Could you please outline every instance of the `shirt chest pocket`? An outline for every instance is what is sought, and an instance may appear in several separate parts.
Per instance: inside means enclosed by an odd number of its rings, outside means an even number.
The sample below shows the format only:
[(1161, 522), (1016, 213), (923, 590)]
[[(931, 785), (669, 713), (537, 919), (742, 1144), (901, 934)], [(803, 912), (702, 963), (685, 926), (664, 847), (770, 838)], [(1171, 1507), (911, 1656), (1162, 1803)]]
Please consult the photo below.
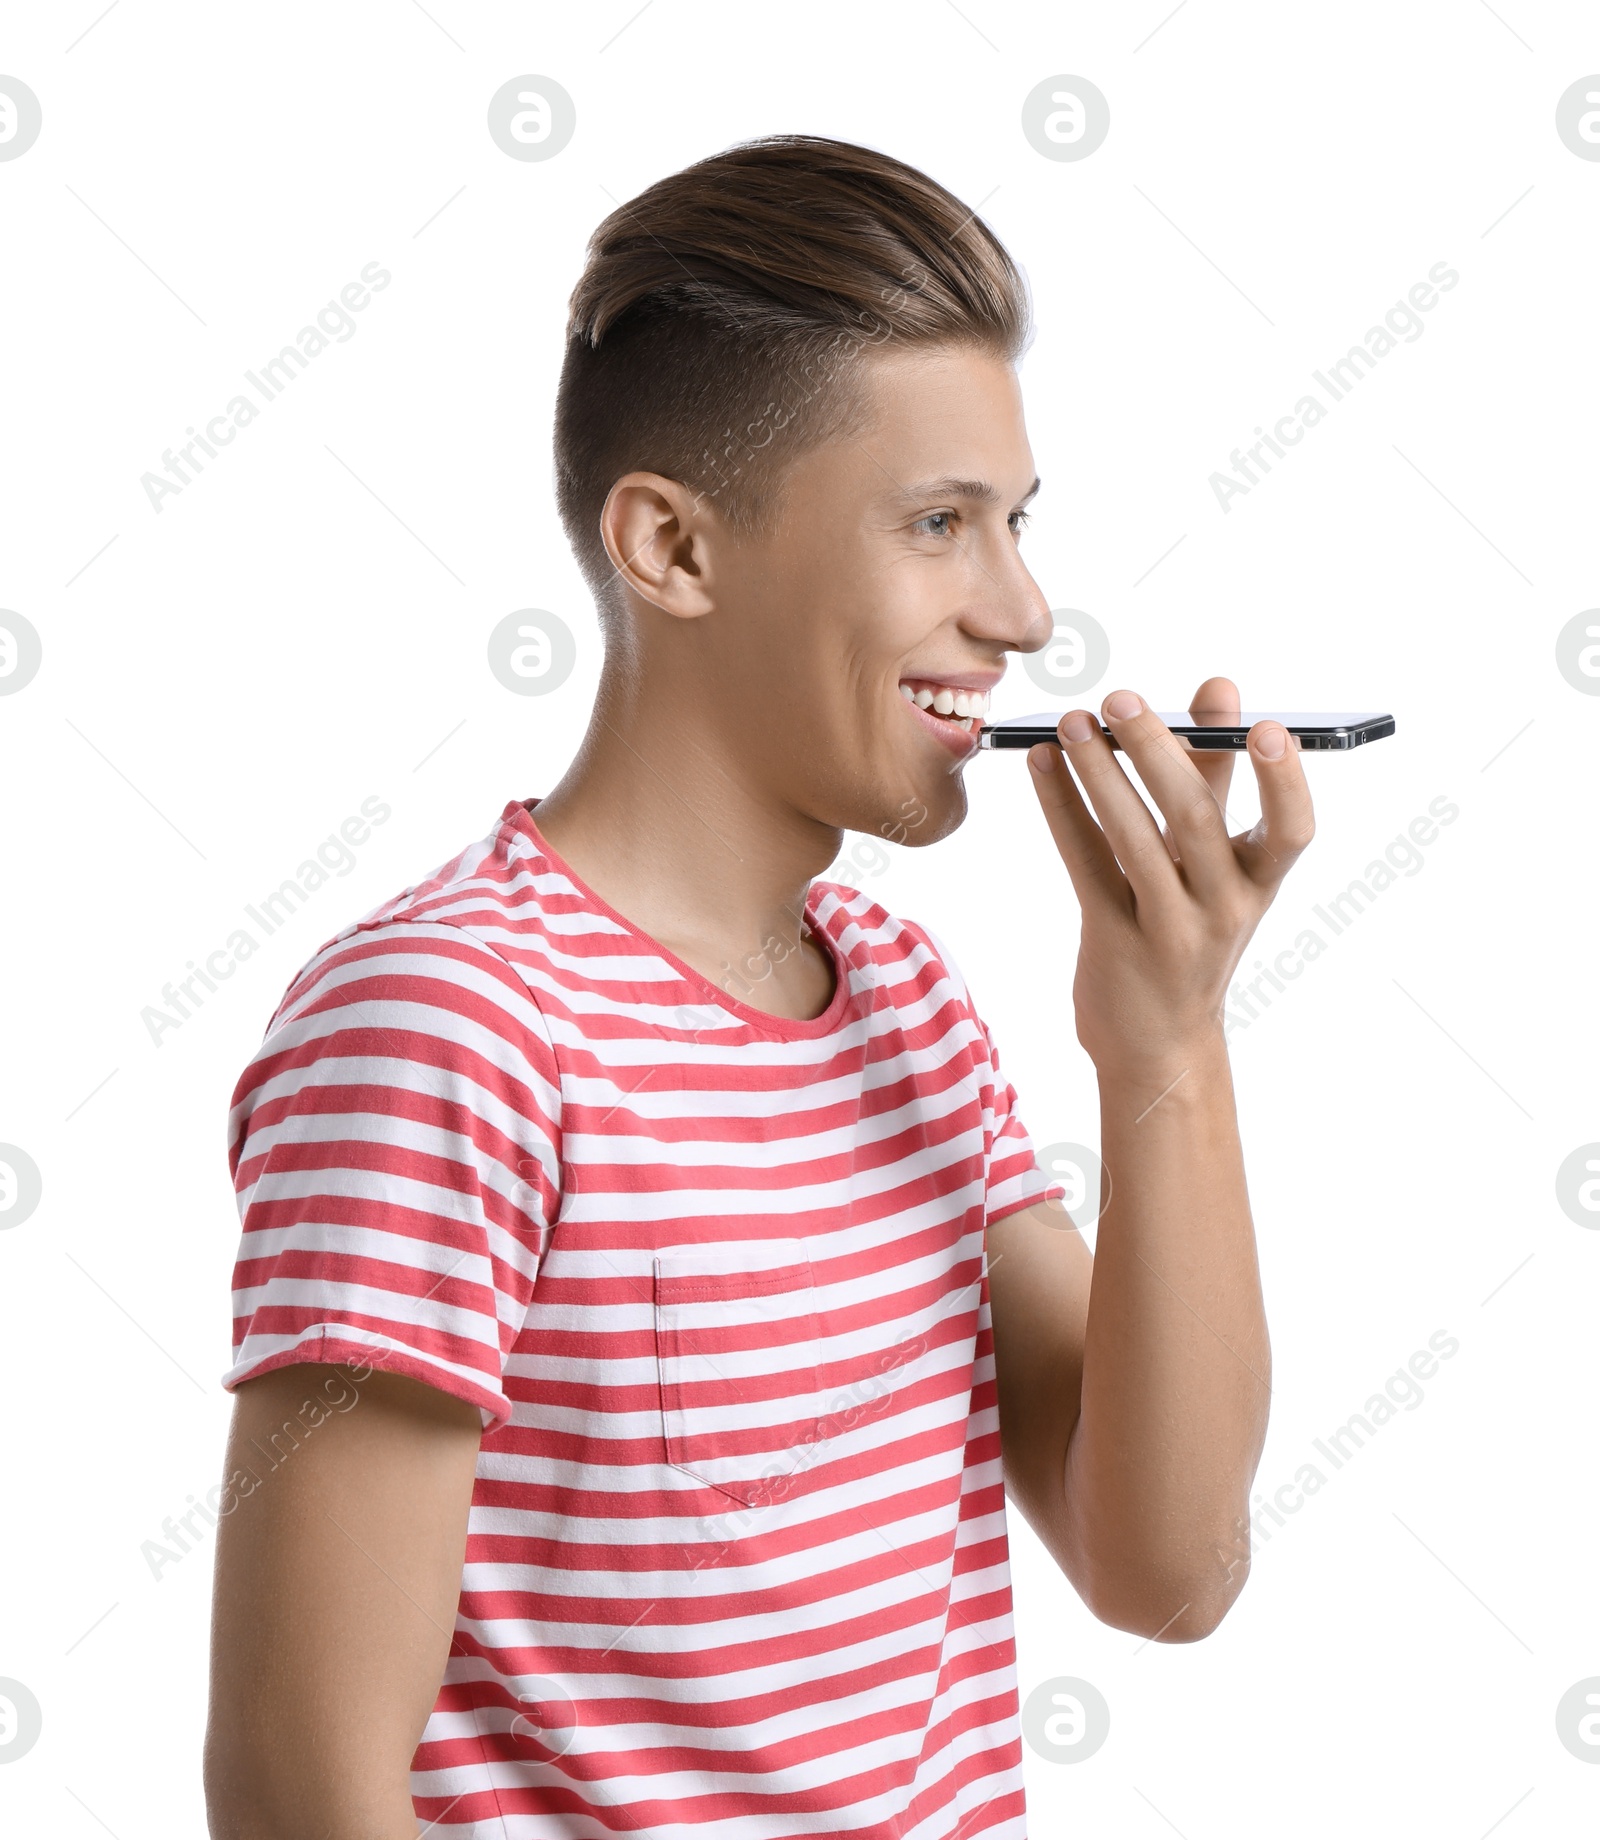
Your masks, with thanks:
[(782, 1498), (816, 1456), (822, 1410), (818, 1387), (819, 1318), (812, 1273), (803, 1242), (796, 1240), (763, 1243), (759, 1268), (750, 1268), (750, 1249), (702, 1247), (656, 1256), (654, 1267), (654, 1317), (666, 1461), (749, 1506)]

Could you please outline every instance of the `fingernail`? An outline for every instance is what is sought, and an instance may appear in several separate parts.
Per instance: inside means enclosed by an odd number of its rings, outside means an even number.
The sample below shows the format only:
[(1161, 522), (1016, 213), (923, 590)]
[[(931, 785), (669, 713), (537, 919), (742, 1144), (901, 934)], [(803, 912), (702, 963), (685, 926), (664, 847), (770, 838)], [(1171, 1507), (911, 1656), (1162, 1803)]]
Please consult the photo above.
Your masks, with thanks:
[(1272, 725), (1264, 728), (1258, 736), (1256, 744), (1258, 753), (1265, 759), (1274, 760), (1282, 757), (1286, 750), (1287, 742), (1287, 731), (1280, 725)]
[(1030, 749), (1028, 755), (1029, 766), (1037, 773), (1047, 775), (1054, 770), (1058, 751), (1047, 744), (1041, 744)]
[(1119, 691), (1109, 696), (1105, 704), (1106, 714), (1116, 718), (1127, 718), (1138, 714), (1143, 706), (1140, 698), (1132, 691)]
[(1081, 743), (1090, 739), (1095, 730), (1095, 724), (1092, 717), (1086, 711), (1075, 710), (1062, 717), (1059, 726), (1059, 731), (1066, 740), (1076, 743)]

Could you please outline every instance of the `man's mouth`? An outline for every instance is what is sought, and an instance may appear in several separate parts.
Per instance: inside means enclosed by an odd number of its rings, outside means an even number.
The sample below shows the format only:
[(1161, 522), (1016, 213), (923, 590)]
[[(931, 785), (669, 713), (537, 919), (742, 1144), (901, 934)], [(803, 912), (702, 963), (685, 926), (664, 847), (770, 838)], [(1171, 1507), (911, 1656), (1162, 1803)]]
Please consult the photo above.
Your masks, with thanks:
[(976, 736), (988, 713), (989, 697), (987, 690), (973, 689), (932, 680), (912, 678), (900, 681), (898, 688), (901, 696), (925, 715), (972, 737)]

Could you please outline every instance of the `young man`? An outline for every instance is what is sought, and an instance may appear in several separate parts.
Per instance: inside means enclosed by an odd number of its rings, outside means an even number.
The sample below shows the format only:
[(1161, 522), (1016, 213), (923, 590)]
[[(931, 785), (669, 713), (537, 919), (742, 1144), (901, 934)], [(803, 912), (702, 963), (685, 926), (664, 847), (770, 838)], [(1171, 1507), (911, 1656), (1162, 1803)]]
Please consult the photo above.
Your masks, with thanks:
[[(1202, 1638), (1225, 1614), (1247, 1571), (1246, 1500), (1266, 1428), (1269, 1354), (1220, 1013), (1231, 970), (1313, 824), (1297, 755), (1276, 723), (1251, 732), (1263, 822), (1231, 840), (1222, 815), (1227, 763), (1194, 760), (1134, 695), (1107, 698), (1109, 724), (1166, 820), (1162, 830), (1085, 710), (1069, 713), (1028, 772), (1083, 912), (1075, 1023), (1098, 1072), (1109, 1195), (1093, 1260), (1056, 1205), (968, 988), (928, 932), (820, 875), (850, 829), (925, 846), (962, 821), (962, 770), (1006, 653), (1042, 647), (1051, 619), (1017, 545), (1035, 479), (1014, 365), (1028, 334), (1020, 277), (983, 223), (924, 175), (860, 146), (786, 136), (731, 149), (655, 186), (600, 225), (575, 292), (555, 429), (559, 505), (599, 606), (606, 660), (586, 741), (548, 797), (510, 802), (485, 838), (324, 945), (293, 982), (235, 1093), (230, 1142), (244, 1231), (236, 1277), (236, 1414), (219, 1542), (208, 1790), (216, 1840), (390, 1840), (425, 1831), (511, 1840), (615, 1835), (960, 1840), (1025, 1833), (1004, 1492), (1099, 1618), (1163, 1642)], [(1196, 704), (1238, 711), (1234, 686), (1214, 678)]]

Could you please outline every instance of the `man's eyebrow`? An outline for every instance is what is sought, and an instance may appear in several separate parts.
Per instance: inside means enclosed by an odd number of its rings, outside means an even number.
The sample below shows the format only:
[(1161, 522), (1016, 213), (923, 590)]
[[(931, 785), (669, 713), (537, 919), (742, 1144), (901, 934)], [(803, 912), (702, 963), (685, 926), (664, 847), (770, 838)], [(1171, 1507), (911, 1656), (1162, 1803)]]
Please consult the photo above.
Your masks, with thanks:
[[(975, 502), (992, 505), (1002, 503), (1000, 493), (988, 480), (945, 476), (916, 484), (904, 489), (904, 497), (921, 501), (942, 497), (962, 498)], [(1040, 480), (1037, 476), (1018, 502), (1019, 506), (1027, 504), (1040, 490)]]

